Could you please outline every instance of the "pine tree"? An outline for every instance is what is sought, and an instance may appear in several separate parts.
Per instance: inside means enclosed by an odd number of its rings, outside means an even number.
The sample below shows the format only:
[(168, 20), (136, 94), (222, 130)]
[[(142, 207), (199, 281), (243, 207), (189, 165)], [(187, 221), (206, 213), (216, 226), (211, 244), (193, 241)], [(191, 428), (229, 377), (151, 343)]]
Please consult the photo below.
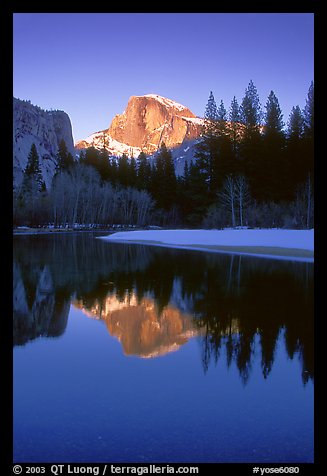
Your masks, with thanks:
[(216, 132), (216, 133), (219, 137), (228, 135), (227, 116), (227, 112), (224, 105), (223, 101), (221, 100), (219, 107), (217, 111)]
[(133, 157), (131, 157), (129, 163), (129, 185), (133, 187), (136, 187), (137, 179), (137, 168), (136, 159)]
[(127, 154), (123, 153), (118, 162), (117, 177), (119, 183), (124, 186), (128, 186), (129, 184), (129, 166)]
[(227, 121), (227, 112), (224, 105), (223, 100), (221, 100), (219, 107), (217, 111), (217, 120), (220, 121)]
[(229, 111), (229, 123), (230, 135), (232, 146), (233, 158), (235, 162), (239, 157), (239, 146), (241, 138), (241, 123), (240, 108), (237, 101), (236, 97), (234, 96), (231, 102), (231, 105)]
[(69, 154), (65, 141), (62, 138), (59, 144), (57, 156), (56, 173), (69, 170), (74, 164), (74, 159), (70, 152)]
[(261, 181), (260, 166), (258, 169), (258, 163), (260, 159), (262, 151), (261, 135), (260, 132), (262, 115), (260, 102), (257, 90), (252, 80), (245, 91), (245, 95), (242, 101), (240, 109), (240, 115), (243, 126), (242, 139), (240, 145), (240, 156), (243, 162), (243, 170), (250, 183), (250, 187), (254, 197), (258, 199), (257, 194), (259, 194), (261, 186)]
[(200, 175), (202, 176), (207, 188), (207, 192), (213, 201), (214, 199), (218, 184), (219, 168), (219, 144), (218, 121), (218, 112), (215, 100), (211, 90), (205, 110), (203, 130), (201, 139), (197, 145), (195, 154), (196, 162), (196, 167), (198, 167)]
[(262, 116), (261, 106), (257, 90), (252, 80), (251, 79), (248, 86), (245, 91), (245, 95), (242, 101), (240, 112), (241, 120), (246, 127), (251, 128), (257, 129), (260, 125), (261, 120)]
[(23, 182), (22, 188), (25, 194), (31, 191), (31, 188), (35, 189), (39, 192), (45, 189), (45, 184), (43, 179), (39, 161), (39, 158), (35, 144), (33, 143), (29, 153), (26, 167), (24, 171)]
[(230, 126), (227, 121), (227, 112), (224, 105), (223, 101), (221, 100), (218, 110), (217, 133), (217, 141), (218, 153), (219, 157), (217, 167), (217, 176), (216, 183), (217, 187), (221, 187), (224, 177), (229, 174), (235, 173), (236, 169), (236, 164), (234, 152), (233, 135), (231, 131)]
[(313, 139), (314, 135), (314, 87), (313, 80), (310, 85), (306, 101), (306, 103), (305, 107), (303, 111), (303, 117), (304, 137), (306, 138)]
[(29, 153), (26, 167), (23, 174), (23, 178), (21, 190), (19, 196), (19, 204), (22, 214), (24, 217), (24, 224), (34, 225), (40, 222), (40, 203), (46, 189), (45, 183), (43, 179), (39, 161), (39, 158), (35, 144), (33, 143)]
[(305, 107), (303, 111), (303, 123), (304, 155), (305, 160), (303, 166), (304, 170), (302, 171), (309, 177), (305, 180), (311, 180), (313, 185), (314, 167), (314, 86), (312, 81), (310, 85), (306, 101)]
[(294, 194), (299, 184), (304, 183), (307, 176), (307, 170), (305, 165), (306, 159), (306, 152), (304, 147), (304, 119), (300, 108), (298, 105), (292, 108), (287, 126), (286, 137), (287, 135), (287, 144), (286, 155), (288, 170), (287, 178), (289, 183), (289, 190), (290, 196), (287, 198), (291, 198)]
[(88, 147), (85, 152), (85, 156), (84, 161), (83, 161), (85, 165), (94, 167), (97, 171), (98, 170), (99, 164), (99, 151), (93, 146), (89, 147)]
[(268, 200), (279, 200), (285, 197), (285, 193), (288, 186), (286, 180), (285, 155), (284, 157), (285, 140), (283, 117), (276, 95), (271, 90), (266, 104), (265, 123), (263, 131), (263, 135), (262, 154), (258, 166), (257, 174), (260, 175), (260, 193), (258, 198)]
[(301, 110), (299, 106), (293, 106), (289, 118), (287, 130), (287, 136), (290, 141), (298, 141), (303, 137), (304, 127), (304, 123), (303, 116)]
[(207, 104), (205, 110), (204, 119), (210, 122), (214, 122), (218, 120), (218, 112), (217, 107), (212, 91), (210, 91), (210, 92)]
[(107, 151), (105, 147), (104, 148), (103, 147), (99, 153), (97, 169), (100, 175), (102, 180), (107, 181), (110, 179), (110, 171), (109, 156)]
[(107, 180), (113, 184), (117, 184), (116, 183), (118, 179), (118, 168), (117, 161), (116, 157), (110, 157), (112, 158), (108, 158), (108, 178)]
[(166, 210), (170, 210), (176, 201), (177, 185), (177, 181), (175, 173), (175, 169), (171, 151), (169, 151), (164, 143), (162, 143), (155, 162), (154, 173), (152, 181), (152, 193), (157, 203), (157, 206)]
[(184, 169), (184, 181), (182, 189), (182, 209), (183, 217), (188, 225), (193, 226), (201, 225), (203, 219), (210, 202), (208, 198), (207, 187), (203, 177), (197, 165), (191, 162), (191, 164)]
[(150, 189), (151, 170), (151, 166), (149, 161), (145, 153), (143, 152), (142, 151), (139, 155), (138, 159), (137, 178), (137, 187), (141, 190), (145, 190), (149, 191)]
[(284, 124), (282, 119), (283, 117), (279, 103), (277, 98), (273, 91), (271, 91), (268, 98), (265, 108), (266, 108), (265, 120), (265, 124), (264, 135), (267, 137), (271, 136), (276, 137), (274, 136), (279, 136), (279, 137), (283, 135), (283, 130)]
[(234, 96), (231, 102), (231, 104), (229, 112), (229, 121), (233, 123), (237, 123), (241, 122), (240, 109), (236, 97)]
[(190, 171), (189, 173), (190, 168), (188, 163), (189, 162), (185, 161), (184, 166), (183, 177), (182, 175), (183, 179), (183, 181), (186, 185), (188, 183), (189, 177), (189, 175)]

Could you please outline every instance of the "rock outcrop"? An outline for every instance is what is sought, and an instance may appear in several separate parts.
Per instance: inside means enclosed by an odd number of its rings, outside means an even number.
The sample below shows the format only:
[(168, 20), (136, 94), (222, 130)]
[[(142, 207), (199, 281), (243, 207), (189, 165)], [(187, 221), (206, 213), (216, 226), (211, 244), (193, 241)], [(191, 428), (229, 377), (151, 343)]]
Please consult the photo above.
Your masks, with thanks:
[(26, 166), (28, 157), (32, 144), (35, 143), (40, 160), (40, 164), (43, 177), (47, 187), (49, 187), (53, 176), (56, 163), (56, 156), (59, 144), (63, 138), (69, 151), (74, 156), (75, 152), (70, 117), (63, 111), (46, 111), (25, 101), (14, 98), (13, 103), (13, 149), (14, 157), (13, 170), (14, 186), (18, 186), (21, 182), (24, 170)]
[(185, 140), (190, 140), (199, 137), (201, 120), (194, 115), (188, 108), (175, 102), (157, 95), (146, 95), (144, 96), (132, 96), (129, 100), (126, 110), (123, 114), (115, 116), (109, 128), (108, 133), (113, 139), (131, 146), (140, 148), (148, 153), (154, 152), (164, 141), (167, 147), (174, 147), (181, 144)]
[(93, 145), (100, 148), (105, 144), (106, 148), (114, 155), (120, 155), (124, 152), (130, 155), (137, 155), (142, 151), (148, 154), (153, 154), (160, 146), (163, 141), (169, 149), (180, 145), (186, 141), (190, 141), (199, 137), (201, 133), (202, 119), (195, 116), (187, 107), (167, 98), (153, 94), (149, 94), (142, 96), (132, 96), (129, 100), (125, 111), (121, 114), (116, 115), (108, 129), (93, 134), (87, 138), (78, 142), (76, 148), (84, 148)]

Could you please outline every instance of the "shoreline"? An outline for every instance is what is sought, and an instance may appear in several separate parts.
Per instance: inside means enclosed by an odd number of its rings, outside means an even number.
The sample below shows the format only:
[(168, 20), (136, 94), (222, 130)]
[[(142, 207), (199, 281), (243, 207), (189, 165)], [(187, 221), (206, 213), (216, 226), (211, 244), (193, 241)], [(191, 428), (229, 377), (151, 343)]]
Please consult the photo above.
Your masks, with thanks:
[(24, 229), (13, 229), (13, 236), (22, 235), (35, 235), (48, 234), (81, 233), (101, 233), (108, 234), (115, 233), (118, 231), (114, 229), (74, 229), (70, 228), (66, 229), (62, 229), (40, 228), (41, 229), (35, 228), (28, 228)]
[(146, 231), (141, 232), (137, 231), (119, 232), (97, 238), (113, 243), (130, 243), (163, 247), (219, 253), (242, 255), (265, 258), (297, 261), (314, 262), (313, 230), (295, 230), (265, 229), (226, 229), (222, 230), (164, 230), (152, 232)]
[[(113, 243), (137, 244), (170, 248), (228, 254), (243, 255), (252, 257), (309, 262), (314, 263), (314, 244), (307, 246), (294, 246), (294, 242), (287, 245), (280, 239), (267, 241), (267, 236), (272, 236), (277, 234), (283, 238), (287, 233), (300, 234), (306, 234), (311, 230), (254, 229), (192, 230), (181, 229), (177, 230), (148, 230), (131, 228), (119, 229), (84, 229), (36, 228), (29, 228), (13, 229), (13, 236), (57, 234), (70, 234), (89, 233), (98, 234), (97, 238)], [(248, 237), (255, 234), (256, 243), (251, 243)], [(196, 241), (191, 238), (200, 234), (203, 239)], [(239, 241), (235, 243), (234, 237), (241, 237)], [(231, 244), (226, 244), (227, 240)]]
[[(251, 246), (235, 246), (213, 245), (187, 244), (171, 244), (147, 240), (105, 240), (113, 243), (136, 244), (178, 249), (209, 252), (215, 253), (228, 254), (243, 255), (252, 257), (256, 257), (272, 259), (288, 260), (297, 261), (314, 262), (314, 252), (309, 250), (303, 249), (279, 247)], [(101, 239), (105, 237), (97, 237)]]

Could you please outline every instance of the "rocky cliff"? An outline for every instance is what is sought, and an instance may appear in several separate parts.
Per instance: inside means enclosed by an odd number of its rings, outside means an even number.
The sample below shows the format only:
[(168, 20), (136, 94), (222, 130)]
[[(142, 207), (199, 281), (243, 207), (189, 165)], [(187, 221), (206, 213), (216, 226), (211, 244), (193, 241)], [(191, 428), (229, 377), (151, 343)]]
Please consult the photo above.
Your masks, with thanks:
[(201, 120), (194, 115), (188, 108), (175, 102), (157, 95), (146, 95), (144, 96), (132, 96), (129, 100), (127, 107), (123, 114), (115, 116), (109, 128), (108, 132), (111, 137), (118, 141), (134, 147), (138, 147), (147, 152), (150, 153), (160, 148), (161, 142), (165, 142), (167, 147), (173, 147), (180, 144), (185, 140), (193, 139), (199, 136), (200, 132), (200, 124)]
[(21, 182), (24, 170), (26, 166), (28, 157), (32, 144), (35, 143), (40, 160), (41, 171), (47, 187), (49, 186), (54, 172), (59, 143), (63, 139), (67, 146), (69, 152), (74, 156), (75, 153), (72, 132), (72, 128), (69, 116), (64, 111), (46, 111), (25, 101), (14, 98), (13, 103), (13, 151), (14, 157), (13, 170), (14, 186), (18, 186)]
[(101, 148), (105, 145), (111, 154), (116, 155), (120, 155), (124, 152), (130, 155), (136, 156), (142, 151), (148, 154), (154, 153), (160, 146), (162, 142), (165, 142), (166, 146), (170, 148), (178, 146), (187, 141), (190, 141), (199, 137), (201, 133), (202, 119), (195, 116), (187, 107), (167, 98), (153, 94), (141, 96), (132, 96), (129, 100), (125, 111), (121, 114), (116, 115), (108, 129), (93, 134), (76, 144), (76, 148), (84, 148), (92, 145)]

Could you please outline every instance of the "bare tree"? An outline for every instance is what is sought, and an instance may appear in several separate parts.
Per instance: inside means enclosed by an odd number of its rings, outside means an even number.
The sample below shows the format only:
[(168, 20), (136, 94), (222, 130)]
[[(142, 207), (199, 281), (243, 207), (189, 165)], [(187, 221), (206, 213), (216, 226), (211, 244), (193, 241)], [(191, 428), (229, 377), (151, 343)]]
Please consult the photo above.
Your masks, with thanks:
[(57, 225), (64, 225), (68, 224), (73, 227), (78, 222), (85, 223), (86, 217), (90, 223), (93, 223), (97, 210), (94, 198), (94, 194), (99, 194), (100, 183), (99, 174), (91, 167), (79, 164), (73, 167), (68, 171), (64, 171), (57, 174), (53, 181), (51, 194), (54, 222)]
[(248, 183), (247, 179), (242, 175), (239, 175), (234, 179), (235, 185), (236, 201), (238, 205), (239, 212), (240, 226), (243, 227), (243, 218), (245, 207), (249, 205), (250, 201), (250, 195)]
[(99, 222), (105, 224), (113, 224), (116, 210), (117, 206), (117, 194), (116, 192), (110, 183), (104, 183), (101, 189), (101, 200), (99, 206), (98, 214), (99, 218)]
[(144, 225), (148, 219), (150, 213), (154, 207), (154, 202), (149, 193), (143, 190), (139, 191), (135, 189), (136, 195), (136, 224), (140, 226)]
[(53, 212), (53, 220), (55, 226), (64, 225), (69, 222), (69, 215), (72, 206), (71, 181), (70, 175), (66, 172), (62, 172), (55, 176), (52, 184), (51, 195), (52, 206)]
[(92, 167), (84, 167), (82, 175), (82, 183), (81, 192), (83, 204), (83, 207), (81, 211), (85, 211), (84, 218), (84, 223), (93, 224), (97, 223), (98, 216), (98, 212), (100, 208), (100, 203), (102, 199), (102, 193), (100, 177), (99, 173)]
[(149, 218), (149, 215), (155, 205), (150, 195), (145, 191), (140, 191), (134, 188), (129, 187), (127, 188), (121, 188), (118, 193), (118, 216), (119, 220), (126, 224), (136, 224), (141, 226), (144, 225)]
[(55, 225), (68, 225), (75, 227), (76, 223), (93, 225), (98, 224), (113, 224), (115, 219), (125, 224), (133, 224), (144, 225), (149, 218), (150, 213), (154, 207), (154, 203), (150, 195), (145, 191), (140, 191), (135, 188), (130, 187), (124, 188), (114, 188), (110, 183), (102, 182), (99, 173), (92, 167), (81, 164), (77, 164), (68, 171), (63, 171), (57, 174), (53, 181), (50, 198), (53, 214), (53, 218)]
[(306, 182), (299, 187), (297, 191), (296, 199), (293, 206), (294, 208), (295, 222), (299, 225), (304, 228), (309, 228), (313, 226), (314, 212), (314, 203), (312, 185), (311, 176), (309, 173)]
[(236, 222), (235, 219), (235, 211), (237, 196), (237, 192), (235, 182), (235, 180), (232, 175), (228, 175), (224, 181), (222, 191), (218, 192), (218, 196), (219, 200), (224, 207), (230, 211), (231, 217), (232, 227), (235, 227)]
[(231, 214), (231, 219), (232, 227), (236, 227), (236, 222), (237, 210), (239, 217), (239, 223), (241, 227), (244, 225), (244, 214), (245, 208), (249, 205), (250, 201), (250, 195), (248, 183), (247, 179), (242, 175), (238, 175), (235, 177), (232, 175), (228, 175), (223, 183), (222, 190), (218, 193), (218, 197), (219, 201), (224, 208)]
[(121, 219), (124, 224), (132, 224), (133, 220), (133, 216), (135, 208), (135, 203), (133, 199), (133, 189), (130, 187), (126, 187), (128, 188), (124, 188), (120, 189), (119, 196), (119, 207)]
[(312, 218), (313, 220), (313, 196), (312, 191), (311, 176), (309, 172), (306, 185), (307, 205), (307, 212), (306, 227), (310, 229)]

